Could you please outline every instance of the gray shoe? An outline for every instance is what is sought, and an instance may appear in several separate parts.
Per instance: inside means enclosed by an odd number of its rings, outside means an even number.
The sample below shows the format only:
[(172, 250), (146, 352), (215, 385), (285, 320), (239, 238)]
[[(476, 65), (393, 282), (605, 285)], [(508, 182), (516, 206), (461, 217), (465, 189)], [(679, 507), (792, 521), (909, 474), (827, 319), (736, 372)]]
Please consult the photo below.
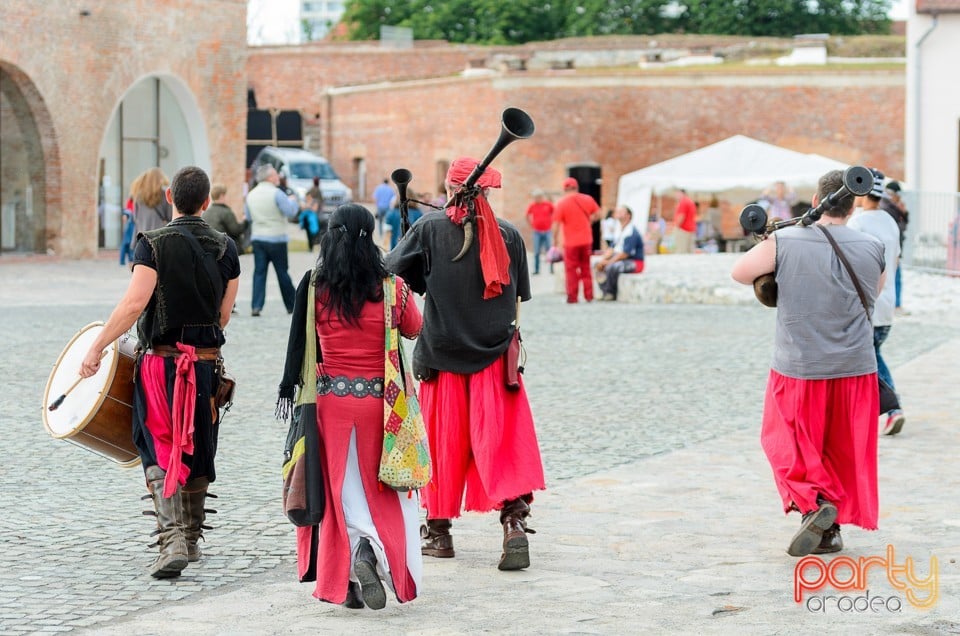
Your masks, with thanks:
[(821, 501), (818, 509), (804, 515), (800, 528), (791, 541), (787, 549), (787, 553), (792, 556), (799, 557), (809, 555), (821, 544), (824, 532), (830, 528), (836, 519), (838, 511), (835, 505), (826, 501)]
[(386, 603), (386, 594), (376, 567), (377, 563), (375, 555), (368, 539), (364, 537), (360, 539), (354, 566), (354, 572), (359, 580), (363, 602), (372, 609), (376, 610), (383, 609)]

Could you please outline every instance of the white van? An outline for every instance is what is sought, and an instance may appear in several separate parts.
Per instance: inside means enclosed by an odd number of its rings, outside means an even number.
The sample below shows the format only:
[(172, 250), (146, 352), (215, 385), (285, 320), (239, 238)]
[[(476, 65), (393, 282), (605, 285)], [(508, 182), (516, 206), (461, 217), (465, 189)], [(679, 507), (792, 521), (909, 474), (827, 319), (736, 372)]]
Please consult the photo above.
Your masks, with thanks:
[(307, 191), (313, 187), (314, 177), (319, 178), (319, 185), (324, 201), (324, 211), (332, 211), (338, 206), (352, 201), (352, 190), (342, 182), (326, 159), (311, 152), (298, 148), (285, 148), (269, 146), (260, 150), (251, 166), (254, 174), (261, 164), (271, 164), (281, 176), (285, 176), (289, 187), (293, 189), (302, 202)]

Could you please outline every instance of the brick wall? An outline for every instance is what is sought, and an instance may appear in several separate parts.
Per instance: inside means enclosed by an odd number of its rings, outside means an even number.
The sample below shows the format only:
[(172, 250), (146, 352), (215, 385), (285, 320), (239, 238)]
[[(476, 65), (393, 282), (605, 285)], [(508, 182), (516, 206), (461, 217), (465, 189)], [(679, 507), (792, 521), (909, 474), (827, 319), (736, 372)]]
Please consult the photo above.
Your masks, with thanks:
[[(97, 155), (110, 120), (125, 92), (138, 81), (151, 75), (174, 76), (187, 85), (203, 118), (210, 148), (210, 169), (213, 177), (235, 185), (230, 203), (239, 206), (242, 181), (246, 111), (246, 0), (208, 0), (202, 3), (174, 0), (116, 2), (97, 0), (81, 3), (16, 0), (0, 3), (0, 67), (16, 82), (36, 117), (46, 168), (44, 192), (47, 248), (65, 257), (89, 257), (97, 252)], [(89, 11), (89, 15), (80, 15), (81, 8)]]
[(349, 43), (314, 43), (297, 46), (251, 47), (247, 62), (247, 71), (250, 87), (254, 89), (259, 107), (302, 110), (309, 116), (320, 112), (326, 90), (333, 87), (449, 76), (459, 73), (473, 60), (486, 58), (492, 49), (482, 47), (435, 45), (429, 42), (418, 42), (415, 48), (407, 49), (384, 49), (377, 44)]
[[(514, 74), (501, 77), (463, 78), (401, 83), (387, 86), (332, 90), (324, 112), (328, 136), (324, 151), (349, 185), (356, 187), (356, 175), (350, 172), (356, 157), (366, 159), (369, 189), (398, 166), (413, 171), (412, 189), (433, 191), (437, 163), (466, 153), (480, 159), (498, 137), (500, 112), (507, 106), (521, 107), (533, 116), (537, 129), (533, 138), (512, 143), (492, 165), (505, 173), (504, 190), (493, 201), (496, 211), (525, 228), (522, 218), (532, 189), (540, 187), (557, 195), (568, 164), (597, 163), (602, 167), (602, 207), (615, 205), (619, 176), (740, 133), (801, 152), (813, 152), (842, 161), (877, 166), (893, 177), (903, 175), (904, 79), (900, 71), (726, 74), (711, 71), (709, 75), (681, 72), (658, 75), (581, 73)], [(728, 215), (738, 213), (741, 202), (733, 202)]]

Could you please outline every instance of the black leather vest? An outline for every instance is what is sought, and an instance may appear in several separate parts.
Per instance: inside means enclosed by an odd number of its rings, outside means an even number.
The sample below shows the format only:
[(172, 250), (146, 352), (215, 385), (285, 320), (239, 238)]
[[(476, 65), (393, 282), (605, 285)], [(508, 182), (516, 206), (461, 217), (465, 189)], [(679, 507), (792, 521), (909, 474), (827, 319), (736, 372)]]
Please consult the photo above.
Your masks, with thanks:
[[(166, 226), (139, 235), (152, 246), (157, 272), (157, 283), (152, 297), (138, 321), (138, 336), (141, 348), (146, 349), (157, 343), (161, 336), (170, 332), (183, 333), (185, 327), (214, 327), (219, 330), (220, 310), (225, 280), (213, 281), (209, 270), (190, 242), (175, 226), (184, 228), (196, 237), (204, 251), (213, 255), (218, 262), (226, 251), (226, 236), (212, 229), (198, 217), (183, 216), (176, 219)], [(217, 276), (221, 276), (219, 267), (214, 267)], [(177, 341), (184, 341), (178, 334)]]

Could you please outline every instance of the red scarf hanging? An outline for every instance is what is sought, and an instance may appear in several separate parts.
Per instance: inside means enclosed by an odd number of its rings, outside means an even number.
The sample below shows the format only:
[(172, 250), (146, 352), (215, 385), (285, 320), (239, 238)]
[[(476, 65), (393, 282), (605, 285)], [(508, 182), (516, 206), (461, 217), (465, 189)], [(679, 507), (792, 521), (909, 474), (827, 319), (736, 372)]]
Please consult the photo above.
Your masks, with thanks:
[[(483, 298), (487, 299), (502, 295), (503, 286), (510, 283), (509, 267), (510, 259), (495, 214), (482, 192), (486, 188), (501, 188), (501, 174), (496, 170), (488, 167), (475, 183), (481, 188), (481, 192), (475, 199), (476, 224), (475, 233), (479, 243), (481, 268), (484, 278), (485, 286)], [(449, 168), (446, 178), (447, 183), (454, 185), (462, 185), (478, 164), (478, 160), (466, 157), (461, 157), (454, 161)], [(445, 214), (455, 223), (462, 225), (468, 212), (465, 206), (450, 206)]]

